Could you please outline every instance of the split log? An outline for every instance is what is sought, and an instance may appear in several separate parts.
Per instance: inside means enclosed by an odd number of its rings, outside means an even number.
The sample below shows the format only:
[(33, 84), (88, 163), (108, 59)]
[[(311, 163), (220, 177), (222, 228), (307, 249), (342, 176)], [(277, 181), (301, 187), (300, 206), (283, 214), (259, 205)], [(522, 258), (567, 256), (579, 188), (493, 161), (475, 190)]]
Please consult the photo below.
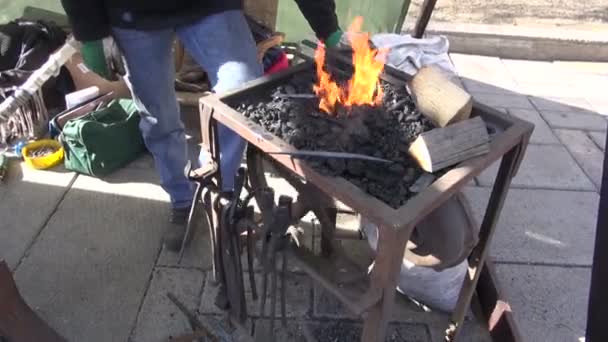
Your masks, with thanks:
[(421, 168), (428, 172), (434, 172), (456, 164), (462, 161), (487, 153), (489, 150), (489, 135), (485, 124), (480, 117), (474, 117), (442, 128), (438, 128), (422, 133), (410, 146), (408, 152), (418, 163)]
[(435, 67), (422, 67), (414, 76), (408, 84), (410, 92), (414, 97), (418, 109), (439, 127), (444, 127), (456, 122), (468, 119), (472, 111), (473, 101), (472, 97), (462, 88), (455, 83), (451, 81), (448, 77)]

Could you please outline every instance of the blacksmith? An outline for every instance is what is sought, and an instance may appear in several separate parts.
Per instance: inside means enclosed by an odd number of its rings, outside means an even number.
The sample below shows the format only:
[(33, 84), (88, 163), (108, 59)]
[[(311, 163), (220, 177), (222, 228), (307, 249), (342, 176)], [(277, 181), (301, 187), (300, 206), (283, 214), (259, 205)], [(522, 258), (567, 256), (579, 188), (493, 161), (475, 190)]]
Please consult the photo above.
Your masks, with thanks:
[[(126, 80), (142, 117), (140, 128), (147, 148), (153, 155), (163, 189), (170, 195), (171, 201), (170, 223), (164, 237), (165, 247), (175, 252), (181, 245), (188, 213), (193, 194), (193, 187), (184, 175), (184, 168), (187, 162), (187, 145), (174, 87), (175, 74), (172, 56), (172, 43), (176, 35), (189, 53), (207, 73), (214, 92), (223, 92), (262, 75), (263, 71), (256, 57), (256, 46), (243, 13), (242, 0), (62, 0), (63, 6), (69, 18), (75, 38), (83, 44), (82, 53), (86, 66), (106, 79), (110, 76), (105, 61), (102, 39), (112, 36), (117, 43), (125, 58), (127, 70)], [(338, 44), (341, 36), (333, 0), (295, 0), (319, 39), (330, 46)], [(239, 136), (227, 128), (220, 126), (219, 133), (223, 190), (232, 190), (235, 172), (240, 165), (245, 143)]]

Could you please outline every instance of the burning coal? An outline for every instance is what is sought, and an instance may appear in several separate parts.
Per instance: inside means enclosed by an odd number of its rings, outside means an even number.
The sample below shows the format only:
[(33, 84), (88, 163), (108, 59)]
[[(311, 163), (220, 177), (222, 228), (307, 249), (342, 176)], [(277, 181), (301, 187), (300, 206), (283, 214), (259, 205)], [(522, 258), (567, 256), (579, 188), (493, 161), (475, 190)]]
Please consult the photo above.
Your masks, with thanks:
[(363, 105), (369, 105), (376, 106), (382, 103), (383, 95), (379, 80), (379, 75), (383, 71), (388, 50), (384, 49), (377, 50), (369, 46), (369, 33), (361, 32), (363, 17), (356, 17), (346, 33), (353, 50), (352, 60), (354, 72), (352, 77), (345, 86), (339, 86), (324, 68), (326, 53), (324, 44), (319, 44), (315, 54), (316, 69), (318, 81), (313, 88), (320, 100), (319, 107), (322, 111), (334, 115), (337, 105), (348, 107)]

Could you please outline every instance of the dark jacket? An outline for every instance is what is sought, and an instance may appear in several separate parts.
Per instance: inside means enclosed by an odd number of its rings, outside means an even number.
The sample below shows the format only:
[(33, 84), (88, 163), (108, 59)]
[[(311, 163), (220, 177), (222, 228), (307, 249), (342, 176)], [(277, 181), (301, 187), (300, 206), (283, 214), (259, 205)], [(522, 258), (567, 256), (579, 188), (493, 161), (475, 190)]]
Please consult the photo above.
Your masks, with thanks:
[[(189, 24), (205, 16), (228, 10), (242, 9), (242, 0), (90, 0), (62, 0), (63, 6), (69, 18), (75, 38), (81, 41), (97, 40), (110, 35), (110, 28), (113, 26), (122, 28), (144, 30), (164, 29)], [(334, 0), (295, 0), (297, 4), (319, 39), (325, 39), (332, 33), (338, 29), (338, 22), (335, 12), (335, 5)]]

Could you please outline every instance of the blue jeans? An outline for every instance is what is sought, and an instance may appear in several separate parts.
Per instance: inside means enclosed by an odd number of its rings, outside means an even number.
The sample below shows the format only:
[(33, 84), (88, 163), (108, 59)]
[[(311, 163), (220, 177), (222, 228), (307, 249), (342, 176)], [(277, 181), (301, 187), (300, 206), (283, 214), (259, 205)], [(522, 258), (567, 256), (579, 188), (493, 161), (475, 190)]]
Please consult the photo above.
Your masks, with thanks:
[[(234, 88), (263, 74), (263, 68), (257, 61), (255, 43), (242, 11), (228, 11), (205, 17), (193, 24), (165, 30), (144, 31), (113, 28), (113, 35), (121, 49), (126, 62), (127, 72), (126, 79), (136, 104), (142, 115), (140, 127), (146, 146), (153, 156), (161, 179), (161, 186), (169, 193), (173, 208), (189, 207), (193, 194), (193, 187), (183, 174), (188, 157), (184, 126), (181, 120), (174, 86), (175, 74), (172, 50), (172, 44), (175, 34), (180, 39), (188, 53), (196, 60), (207, 73), (214, 91), (221, 92)], [(240, 164), (246, 142), (235, 133), (221, 124), (219, 128), (220, 166), (224, 190), (232, 190), (234, 181), (234, 176)]]

